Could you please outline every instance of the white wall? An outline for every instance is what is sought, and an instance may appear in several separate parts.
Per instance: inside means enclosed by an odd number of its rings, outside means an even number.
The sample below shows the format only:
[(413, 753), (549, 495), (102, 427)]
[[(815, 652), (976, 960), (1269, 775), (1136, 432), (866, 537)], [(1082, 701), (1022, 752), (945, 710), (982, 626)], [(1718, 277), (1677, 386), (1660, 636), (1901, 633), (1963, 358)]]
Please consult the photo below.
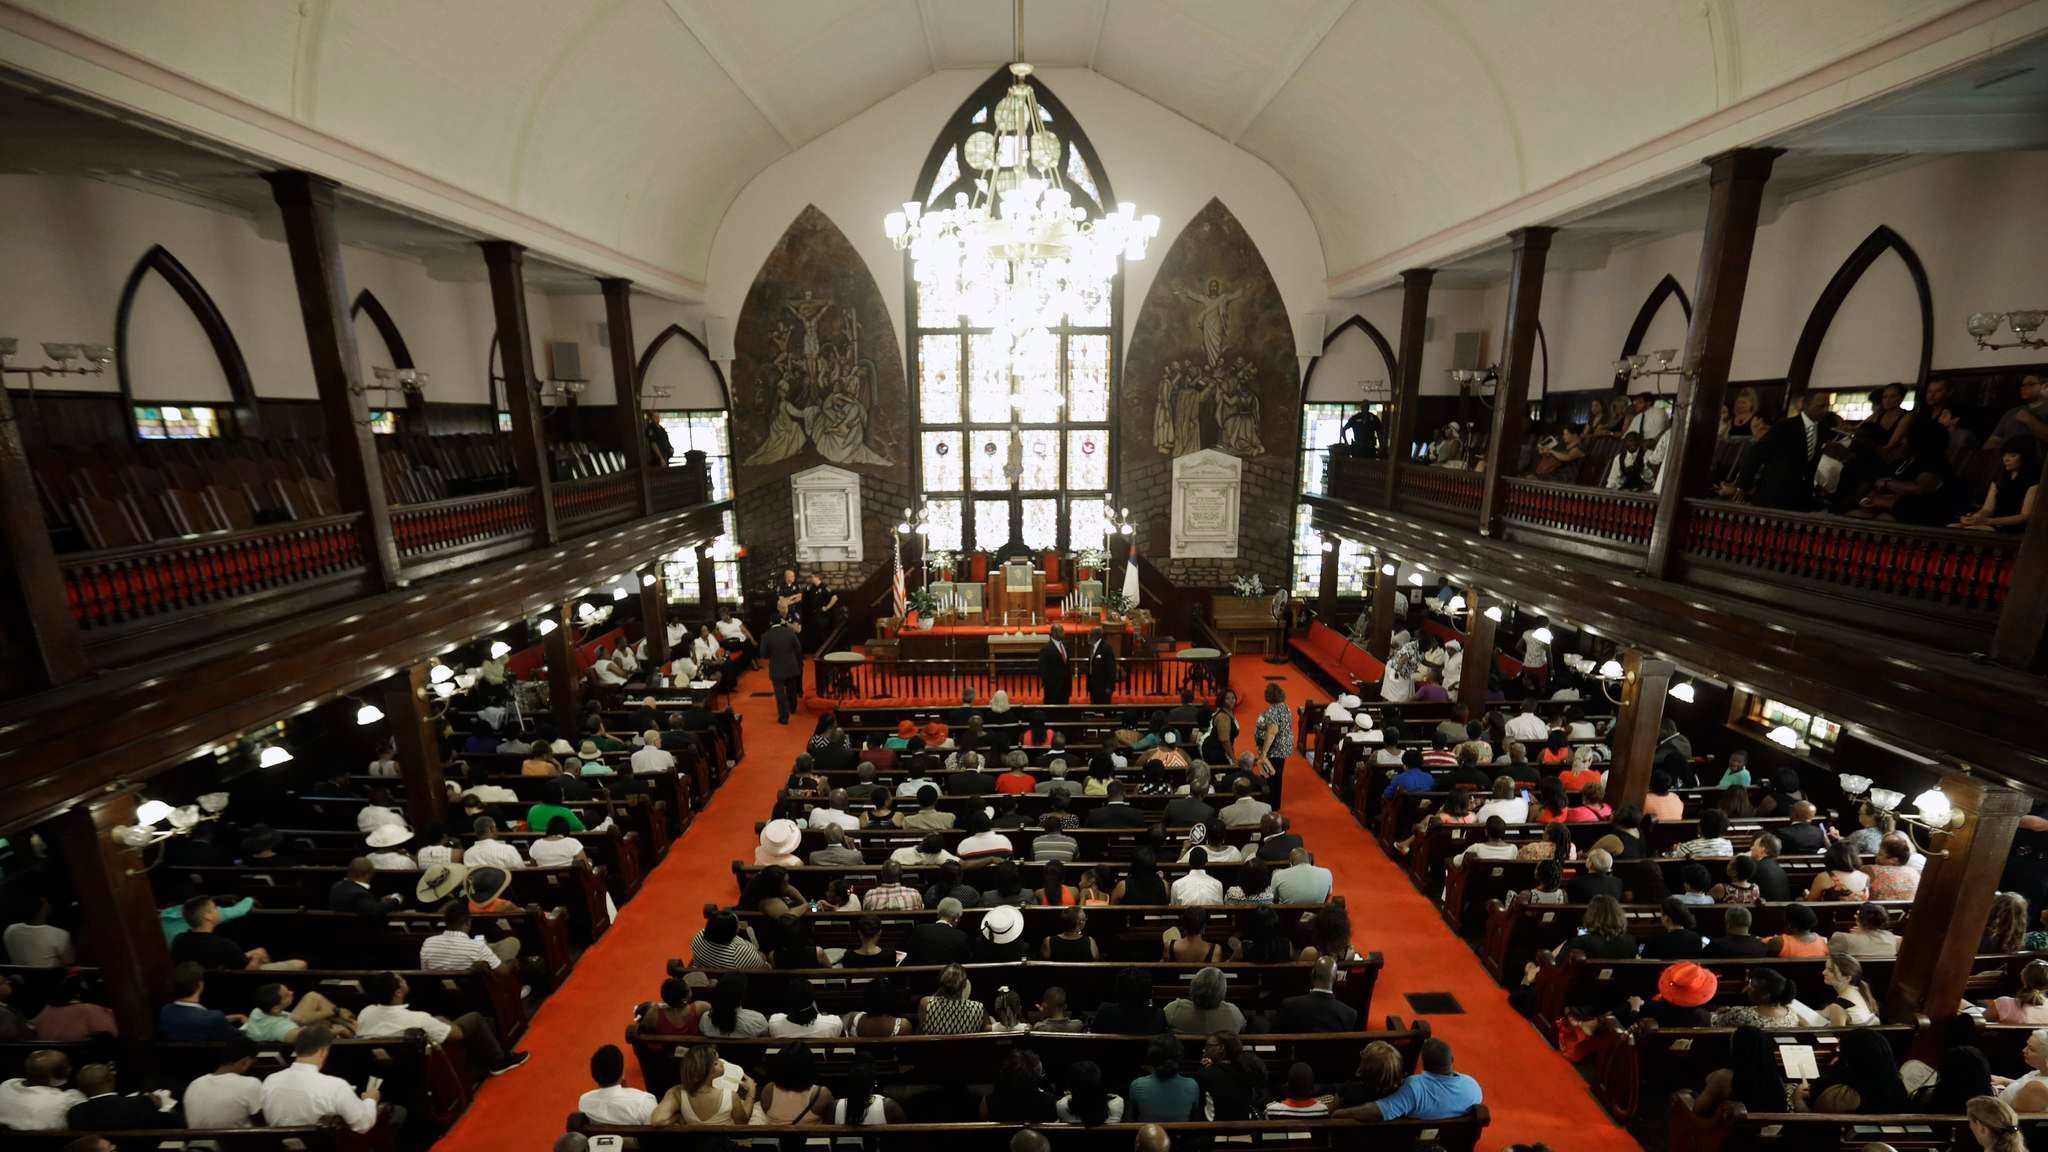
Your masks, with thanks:
[[(0, 281), (0, 333), (21, 339), (20, 362), (39, 363), (41, 341), (112, 342), (121, 287), (136, 262), (154, 244), (162, 244), (187, 267), (215, 301), (237, 339), (260, 397), (310, 399), (317, 395), (287, 250), (282, 242), (262, 235), (251, 219), (93, 180), (35, 176), (0, 176), (0, 247), (10, 266)], [(488, 395), (487, 365), (495, 325), (487, 282), (432, 280), (422, 263), (364, 249), (343, 247), (343, 264), (350, 297), (368, 287), (392, 314), (418, 366), (431, 372), (430, 400), (482, 404)], [(131, 314), (129, 360), (137, 397), (166, 400), (227, 400), (227, 382), (203, 333), (168, 283), (148, 275)], [(363, 373), (393, 361), (367, 320), (359, 317), (356, 326)], [(537, 355), (551, 334), (549, 300), (530, 292), (527, 307)], [(48, 386), (111, 392), (119, 387), (111, 369), (101, 376), (69, 377)]]

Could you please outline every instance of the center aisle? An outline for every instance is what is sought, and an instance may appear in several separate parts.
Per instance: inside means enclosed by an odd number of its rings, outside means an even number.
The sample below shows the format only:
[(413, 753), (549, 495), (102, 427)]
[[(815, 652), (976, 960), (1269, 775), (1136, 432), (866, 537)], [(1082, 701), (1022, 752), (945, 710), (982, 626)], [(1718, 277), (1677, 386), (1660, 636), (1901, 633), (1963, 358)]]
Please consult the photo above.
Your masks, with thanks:
[[(752, 827), (768, 813), (790, 765), (809, 737), (817, 705), (786, 727), (778, 726), (759, 671), (745, 675), (733, 697), (733, 710), (745, 718), (748, 757), (649, 876), (604, 938), (582, 956), (566, 985), (547, 999), (520, 1043), (534, 1055), (527, 1068), (487, 1082), (455, 1128), (436, 1145), (437, 1152), (493, 1152), (552, 1140), (588, 1086), (588, 1055), (603, 1043), (621, 1044), (633, 1005), (656, 997), (668, 960), (685, 954), (707, 900), (729, 903), (734, 891), (730, 861), (750, 858), (757, 840)], [(1413, 1017), (1404, 993), (1450, 992), (1466, 1011), (1461, 1015), (1427, 1017), (1438, 1035), (1452, 1043), (1460, 1069), (1481, 1080), (1494, 1120), (1481, 1149), (1539, 1140), (1572, 1152), (1637, 1152), (1637, 1142), (1608, 1119), (1576, 1072), (1514, 1010), (1475, 957), (1307, 766), (1299, 757), (1289, 761), (1285, 813), (1333, 876), (1350, 909), (1358, 946), (1383, 953), (1387, 962), (1376, 988), (1372, 1015)], [(1328, 695), (1294, 669), (1245, 655), (1232, 661), (1241, 725), (1248, 734), (1269, 679), (1282, 683), (1291, 705)], [(639, 1067), (628, 1055), (628, 1082), (640, 1084)]]

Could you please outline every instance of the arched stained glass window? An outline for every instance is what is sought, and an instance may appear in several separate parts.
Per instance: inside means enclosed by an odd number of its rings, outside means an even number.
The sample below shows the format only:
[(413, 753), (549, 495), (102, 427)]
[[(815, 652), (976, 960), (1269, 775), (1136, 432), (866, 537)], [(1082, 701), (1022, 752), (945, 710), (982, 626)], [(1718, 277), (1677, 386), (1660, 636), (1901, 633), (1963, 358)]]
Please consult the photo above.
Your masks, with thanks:
[[(985, 317), (940, 314), (910, 283), (908, 364), (913, 385), (918, 450), (915, 483), (933, 508), (929, 548), (995, 552), (1012, 543), (1037, 551), (1102, 547), (1106, 539), (1107, 501), (1116, 481), (1111, 422), (1121, 355), (1121, 273), (1116, 274), (1092, 314), (1068, 316), (1050, 331), (1052, 339), (1022, 346), (1018, 375), (1057, 382), (1061, 402), (1012, 412), (1008, 363), (999, 359)], [(973, 197), (975, 174), (959, 160), (967, 136), (986, 129), (990, 109), (1014, 80), (1006, 68), (994, 74), (954, 112), (928, 155), (913, 192), (927, 204), (951, 203), (957, 193)], [(1057, 125), (1065, 155), (1058, 167), (1075, 202), (1096, 217), (1114, 203), (1108, 179), (1077, 121), (1035, 75), (1030, 77), (1045, 123)], [(1005, 472), (1014, 450), (1022, 471), (1013, 485)]]

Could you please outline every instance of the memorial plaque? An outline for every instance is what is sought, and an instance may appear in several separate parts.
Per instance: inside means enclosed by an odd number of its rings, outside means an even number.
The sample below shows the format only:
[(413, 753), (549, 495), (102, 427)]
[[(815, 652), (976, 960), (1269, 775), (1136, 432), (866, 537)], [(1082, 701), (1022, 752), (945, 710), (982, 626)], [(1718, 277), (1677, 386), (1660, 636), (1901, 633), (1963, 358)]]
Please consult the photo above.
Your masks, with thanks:
[(1217, 450), (1207, 449), (1176, 457), (1173, 463), (1170, 558), (1235, 558), (1238, 553), (1238, 528), (1243, 464), (1238, 458)]
[(798, 561), (858, 561), (863, 560), (863, 545), (860, 521), (860, 478), (856, 473), (827, 465), (815, 467), (790, 477)]

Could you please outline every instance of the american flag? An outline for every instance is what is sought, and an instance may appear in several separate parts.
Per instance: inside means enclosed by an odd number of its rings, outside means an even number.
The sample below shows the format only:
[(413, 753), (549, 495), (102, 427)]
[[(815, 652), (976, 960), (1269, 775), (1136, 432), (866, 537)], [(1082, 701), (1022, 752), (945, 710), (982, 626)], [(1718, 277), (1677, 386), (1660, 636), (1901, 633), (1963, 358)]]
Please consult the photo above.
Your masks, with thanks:
[(899, 536), (894, 542), (894, 567), (892, 587), (892, 597), (894, 613), (900, 621), (906, 614), (906, 579), (901, 556), (901, 541)]

